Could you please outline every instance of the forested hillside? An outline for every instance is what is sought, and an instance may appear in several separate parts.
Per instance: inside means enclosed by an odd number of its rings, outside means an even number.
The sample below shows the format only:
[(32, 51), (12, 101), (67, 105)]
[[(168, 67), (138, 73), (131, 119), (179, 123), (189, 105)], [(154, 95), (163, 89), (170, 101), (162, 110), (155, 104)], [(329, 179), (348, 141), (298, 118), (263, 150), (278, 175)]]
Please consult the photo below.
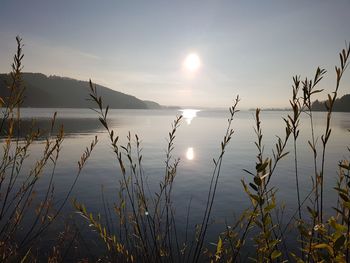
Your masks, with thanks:
[[(86, 81), (81, 81), (69, 78), (54, 76), (49, 76), (39, 73), (23, 73), (23, 78), (25, 87), (23, 107), (46, 107), (59, 108), (63, 107), (68, 108), (88, 108), (95, 105), (88, 100), (89, 96), (89, 83)], [(129, 95), (98, 85), (97, 86), (100, 94), (104, 101), (105, 105), (108, 105), (112, 108), (121, 109), (141, 109), (158, 108), (162, 107), (158, 103), (152, 102), (145, 102), (133, 96)], [(7, 97), (9, 91), (6, 86), (10, 79), (8, 74), (0, 74), (0, 97)]]
[[(350, 94), (347, 94), (336, 100), (334, 106), (334, 111), (343, 112), (350, 112)], [(326, 111), (326, 106), (325, 101), (321, 101), (315, 100), (312, 105), (312, 109), (316, 111)]]

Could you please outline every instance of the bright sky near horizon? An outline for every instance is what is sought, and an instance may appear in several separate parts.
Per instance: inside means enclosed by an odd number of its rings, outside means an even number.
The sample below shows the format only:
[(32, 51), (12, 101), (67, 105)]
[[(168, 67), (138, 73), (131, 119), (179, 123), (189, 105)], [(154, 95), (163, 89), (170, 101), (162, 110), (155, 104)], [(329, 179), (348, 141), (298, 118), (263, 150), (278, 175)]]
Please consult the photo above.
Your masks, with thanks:
[[(350, 0), (290, 1), (271, 0), (261, 1), (206, 0), (202, 1), (136, 1), (108, 0), (104, 1), (72, 0), (49, 1), (45, 0), (0, 0), (0, 72), (9, 72), (15, 47), (15, 38), (17, 34), (23, 38), (24, 48), (24, 71), (63, 76), (84, 80), (90, 79), (94, 82), (145, 100), (153, 100), (164, 105), (170, 105), (206, 107), (228, 107), (238, 93), (242, 99), (240, 108), (263, 107), (286, 107), (291, 94), (292, 76), (297, 75), (312, 77), (317, 66), (325, 68), (328, 72), (321, 86), (331, 93), (335, 82), (334, 65), (338, 63), (338, 53), (345, 45), (345, 41), (350, 41)], [(340, 94), (350, 93), (350, 72), (346, 72)], [(185, 59), (192, 53), (190, 64)], [(327, 94), (323, 94), (319, 99), (325, 99)]]

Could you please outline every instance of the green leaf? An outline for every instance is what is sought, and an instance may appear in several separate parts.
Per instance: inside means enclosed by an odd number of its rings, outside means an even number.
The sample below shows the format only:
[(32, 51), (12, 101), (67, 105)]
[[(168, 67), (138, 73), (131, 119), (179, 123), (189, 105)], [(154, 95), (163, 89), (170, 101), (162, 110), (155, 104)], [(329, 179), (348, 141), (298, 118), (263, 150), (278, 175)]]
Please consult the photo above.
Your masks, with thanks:
[(249, 183), (249, 184), (253, 190), (258, 191), (258, 187), (252, 183)]
[(350, 201), (347, 195), (341, 192), (339, 192), (339, 196), (346, 202), (349, 202)]
[(274, 259), (275, 259), (281, 256), (282, 254), (280, 251), (276, 250), (274, 250), (271, 255), (271, 258)]
[(334, 249), (338, 251), (344, 244), (346, 240), (345, 236), (344, 235), (340, 235), (342, 236), (339, 236), (336, 240), (334, 244)]
[(221, 240), (220, 236), (217, 244), (216, 254), (218, 257), (221, 253), (222, 249), (222, 238)]
[(333, 250), (331, 246), (325, 243), (320, 243), (322, 244), (317, 244), (313, 246), (313, 248), (318, 249), (327, 249), (330, 254), (333, 254)]
[(349, 210), (350, 208), (350, 202), (348, 201), (343, 203), (344, 207), (348, 208)]
[(254, 181), (257, 186), (261, 186), (262, 181), (260, 177), (259, 176), (255, 176), (254, 179)]
[(328, 247), (330, 245), (328, 245), (324, 243), (320, 243), (322, 244), (317, 244), (313, 246), (314, 248), (319, 249), (323, 249)]
[(252, 199), (253, 199), (259, 203), (260, 197), (256, 195), (252, 194), (250, 195)]
[(265, 212), (269, 213), (267, 212), (269, 212), (276, 207), (276, 204), (273, 202), (271, 203), (267, 206), (264, 208)]
[(343, 192), (341, 193), (347, 194), (347, 191), (346, 190), (339, 187), (335, 187), (333, 188), (339, 192)]
[(267, 166), (268, 164), (267, 160), (266, 162), (257, 164), (256, 166), (256, 170), (259, 172), (263, 171)]

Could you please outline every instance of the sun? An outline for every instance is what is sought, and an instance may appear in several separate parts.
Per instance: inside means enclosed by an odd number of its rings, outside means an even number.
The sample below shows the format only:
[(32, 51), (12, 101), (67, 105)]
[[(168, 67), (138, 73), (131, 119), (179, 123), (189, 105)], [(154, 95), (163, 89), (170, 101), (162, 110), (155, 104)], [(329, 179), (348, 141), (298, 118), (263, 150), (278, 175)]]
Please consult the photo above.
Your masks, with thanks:
[(200, 67), (201, 66), (201, 62), (199, 56), (195, 53), (191, 53), (187, 55), (184, 61), (184, 65), (185, 69), (189, 71), (189, 72), (193, 72), (197, 71)]

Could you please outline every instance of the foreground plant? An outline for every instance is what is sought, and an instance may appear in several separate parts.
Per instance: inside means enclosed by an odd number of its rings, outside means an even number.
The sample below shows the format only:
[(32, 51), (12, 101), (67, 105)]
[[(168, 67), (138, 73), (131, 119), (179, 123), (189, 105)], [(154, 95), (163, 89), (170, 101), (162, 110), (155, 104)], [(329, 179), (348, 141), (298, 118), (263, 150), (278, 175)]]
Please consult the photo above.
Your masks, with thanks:
[[(62, 197), (63, 201), (58, 203), (55, 201), (54, 182), (56, 167), (64, 137), (63, 126), (59, 128), (57, 135), (53, 136), (56, 123), (56, 112), (51, 120), (50, 129), (48, 133), (35, 129), (34, 120), (31, 128), (27, 134), (22, 135), (21, 116), (21, 107), (24, 97), (25, 87), (21, 77), (23, 55), (21, 38), (17, 37), (17, 51), (15, 55), (7, 91), (8, 96), (0, 99), (2, 110), (0, 124), (0, 131), (2, 138), (2, 148), (0, 164), (0, 262), (11, 262), (23, 260), (35, 260), (37, 252), (39, 241), (43, 235), (56, 220), (67, 202), (78, 179), (82, 169), (97, 142), (97, 136), (82, 156), (79, 164), (78, 171), (67, 193)], [(28, 159), (31, 147), (39, 141), (43, 142), (42, 153), (29, 169), (25, 169), (24, 165)], [(42, 198), (36, 198), (36, 187), (45, 177), (47, 181), (46, 189)]]
[(230, 110), (230, 116), (228, 120), (228, 126), (223, 140), (221, 144), (221, 152), (219, 156), (214, 162), (214, 169), (211, 180), (203, 220), (196, 234), (196, 238), (190, 244), (178, 237), (172, 197), (173, 185), (179, 163), (179, 159), (172, 156), (176, 131), (179, 126), (182, 116), (176, 118), (169, 133), (167, 149), (165, 157), (165, 173), (163, 179), (159, 184), (159, 190), (153, 195), (146, 193), (145, 178), (142, 166), (142, 158), (139, 137), (135, 134), (136, 154), (132, 156), (132, 142), (130, 132), (127, 138), (128, 143), (124, 146), (117, 145), (119, 138), (114, 131), (110, 129), (107, 118), (109, 106), (104, 109), (102, 98), (98, 96), (96, 88), (90, 81), (91, 98), (96, 104), (100, 122), (106, 129), (121, 172), (121, 179), (119, 187), (119, 199), (115, 208), (118, 220), (119, 231), (113, 233), (101, 224), (101, 218), (88, 213), (84, 205), (74, 202), (75, 207), (99, 233), (105, 243), (110, 254), (108, 259), (123, 261), (152, 262), (175, 262), (184, 261), (197, 262), (202, 256), (202, 249), (215, 196), (223, 158), (227, 146), (234, 132), (231, 128), (234, 115), (237, 111), (238, 96)]
[[(348, 172), (348, 161), (344, 160), (340, 163), (339, 178), (336, 189), (338, 196), (338, 204), (335, 208), (336, 215), (324, 220), (324, 169), (327, 145), (331, 134), (331, 118), (341, 79), (347, 67), (350, 51), (350, 45), (340, 53), (340, 66), (335, 68), (336, 72), (336, 86), (333, 95), (329, 95), (325, 106), (327, 110), (326, 125), (325, 133), (321, 136), (322, 146), (321, 165), (317, 165), (317, 138), (314, 131), (312, 101), (311, 96), (322, 91), (315, 88), (322, 79), (326, 71), (317, 67), (315, 76), (312, 80), (306, 79), (302, 82), (298, 76), (293, 78), (293, 95), (290, 101), (292, 112), (285, 120), (285, 136), (277, 139), (276, 147), (272, 152), (272, 158), (264, 157), (264, 147), (262, 143), (263, 136), (260, 118), (260, 110), (256, 109), (256, 125), (255, 132), (257, 136), (256, 146), (258, 151), (255, 172), (245, 171), (253, 177), (253, 181), (249, 183), (242, 181), (244, 188), (250, 199), (252, 205), (250, 209), (246, 210), (238, 220), (228, 227), (219, 240), (213, 261), (222, 261), (233, 262), (246, 261), (248, 256), (252, 261), (263, 262), (280, 262), (293, 259), (299, 262), (319, 262), (324, 259), (328, 262), (349, 262), (349, 207), (350, 201), (347, 176)], [(296, 182), (297, 210), (287, 224), (283, 224), (277, 204), (276, 193), (278, 189), (269, 185), (276, 166), (281, 159), (289, 153), (284, 149), (291, 134), (293, 138), (295, 176)], [(310, 117), (311, 137), (309, 143), (313, 156), (314, 176), (313, 187), (304, 199), (300, 198), (299, 181), (297, 141), (300, 132), (299, 127), (300, 117), (304, 112)], [(297, 225), (299, 233), (298, 241), (300, 246), (291, 248), (286, 245), (287, 231), (292, 224)], [(246, 254), (250, 247), (246, 247), (247, 242), (251, 247), (251, 238), (255, 244), (255, 253)], [(303, 91), (303, 96), (298, 96), (301, 86)], [(309, 217), (304, 215), (303, 210), (307, 210)], [(291, 231), (293, 235), (297, 238), (295, 231)], [(312, 206), (307, 205), (310, 201)]]

